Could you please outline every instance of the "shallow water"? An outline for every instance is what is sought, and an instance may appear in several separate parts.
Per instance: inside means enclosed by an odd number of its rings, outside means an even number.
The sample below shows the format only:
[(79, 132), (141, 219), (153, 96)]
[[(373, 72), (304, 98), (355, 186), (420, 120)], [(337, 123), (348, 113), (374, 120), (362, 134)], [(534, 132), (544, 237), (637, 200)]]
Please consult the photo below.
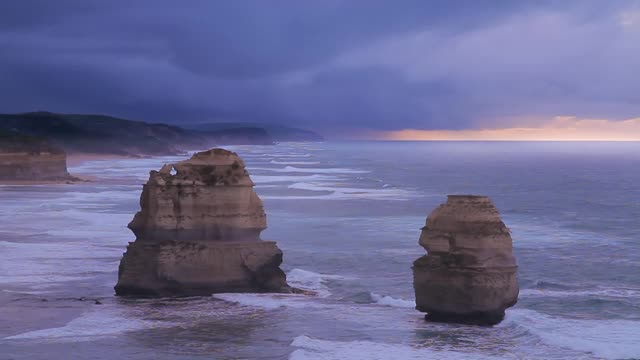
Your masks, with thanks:
[[(275, 359), (575, 359), (640, 359), (640, 203), (640, 143), (581, 143), (355, 142), (351, 143), (292, 143), (273, 146), (231, 146), (243, 157), (265, 203), (269, 225), (262, 238), (277, 240), (286, 255), (283, 266), (292, 285), (319, 292), (317, 297), (293, 295), (224, 294), (203, 298), (132, 300), (113, 297), (119, 259), (132, 236), (126, 225), (137, 211), (141, 185), (150, 170), (183, 157), (94, 161), (69, 169), (74, 173), (98, 177), (98, 182), (63, 186), (0, 186), (0, 359), (132, 358), (220, 359), (225, 358)], [(477, 193), (491, 196), (513, 233), (521, 286), (520, 302), (508, 312), (504, 322), (493, 328), (426, 323), (414, 309), (410, 264), (425, 251), (416, 243), (427, 214), (451, 193)]]

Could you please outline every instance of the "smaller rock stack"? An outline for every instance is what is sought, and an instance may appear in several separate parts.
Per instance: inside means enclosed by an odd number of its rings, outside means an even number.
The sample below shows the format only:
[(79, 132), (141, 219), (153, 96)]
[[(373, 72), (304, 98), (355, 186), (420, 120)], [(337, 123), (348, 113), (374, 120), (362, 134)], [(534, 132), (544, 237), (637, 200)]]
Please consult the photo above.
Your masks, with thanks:
[(36, 181), (72, 181), (77, 179), (71, 176), (67, 171), (66, 154), (63, 150), (50, 144), (46, 141), (42, 139), (31, 137), (5, 133), (0, 133), (0, 181), (15, 181), (19, 182)]
[(246, 170), (244, 162), (237, 154), (223, 149), (214, 149), (195, 154), (191, 159), (166, 165), (159, 171), (151, 171), (149, 181), (144, 185), (140, 201), (141, 209), (128, 226), (136, 236), (136, 241), (130, 243), (120, 263), (118, 282), (115, 289), (117, 295), (147, 296), (171, 296), (204, 295), (223, 292), (290, 292), (284, 272), (279, 268), (283, 255), (274, 242), (260, 240), (260, 233), (268, 226), (262, 202), (253, 188), (254, 184)]
[(497, 208), (487, 196), (462, 195), (449, 195), (446, 203), (441, 205), (429, 215), (418, 242), (427, 250), (428, 254), (416, 260), (413, 265), (414, 283), (416, 298), (416, 309), (427, 313), (426, 319), (432, 321), (487, 325), (498, 324), (504, 317), (505, 309), (515, 304), (519, 293), (516, 261), (512, 254), (512, 241), (509, 230), (503, 222)]

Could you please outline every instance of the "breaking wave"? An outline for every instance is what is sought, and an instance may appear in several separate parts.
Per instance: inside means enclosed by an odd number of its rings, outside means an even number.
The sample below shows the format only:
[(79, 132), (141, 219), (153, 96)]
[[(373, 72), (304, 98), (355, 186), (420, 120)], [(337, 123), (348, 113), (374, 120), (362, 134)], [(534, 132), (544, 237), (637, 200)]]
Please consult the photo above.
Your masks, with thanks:
[(305, 335), (302, 335), (295, 338), (290, 345), (297, 348), (290, 356), (289, 360), (324, 360), (328, 359), (335, 360), (382, 360), (395, 359), (412, 360), (435, 359), (451, 359), (484, 360), (496, 359), (496, 356), (488, 356), (466, 352), (462, 352), (446, 350), (437, 350), (402, 344), (397, 344), (379, 343), (368, 341), (332, 341), (313, 338)]
[(407, 300), (396, 298), (389, 296), (385, 296), (374, 293), (370, 293), (371, 298), (374, 303), (381, 305), (394, 307), (409, 308), (415, 308), (416, 305), (414, 300)]
[(508, 311), (505, 320), (498, 327), (513, 326), (522, 327), (549, 345), (592, 354), (598, 357), (609, 359), (628, 359), (640, 357), (640, 321), (624, 320), (599, 320), (571, 319), (546, 315), (532, 310), (520, 309)]

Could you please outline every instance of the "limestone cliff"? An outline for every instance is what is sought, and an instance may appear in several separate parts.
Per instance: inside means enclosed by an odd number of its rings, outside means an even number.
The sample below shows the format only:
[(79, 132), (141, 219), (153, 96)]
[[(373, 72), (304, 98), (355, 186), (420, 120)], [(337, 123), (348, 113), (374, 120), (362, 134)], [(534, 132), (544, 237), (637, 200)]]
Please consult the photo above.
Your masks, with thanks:
[(514, 305), (518, 296), (517, 267), (515, 259), (512, 254), (512, 241), (509, 230), (503, 222), (497, 209), (488, 197), (468, 195), (449, 195), (446, 203), (441, 205), (429, 215), (418, 242), (427, 250), (428, 254), (416, 260), (413, 266), (415, 292), (417, 309), (427, 313), (427, 320), (492, 325), (503, 320), (505, 309)]
[(62, 150), (53, 146), (41, 139), (7, 133), (0, 133), (0, 180), (7, 181), (54, 181), (75, 180), (67, 171), (66, 158), (66, 153)]
[(279, 268), (283, 254), (274, 242), (260, 240), (260, 233), (268, 226), (262, 202), (253, 189), (254, 185), (245, 168), (245, 164), (237, 154), (223, 149), (214, 149), (193, 155), (192, 159), (172, 164), (167, 164), (158, 171), (151, 171), (149, 181), (144, 185), (140, 201), (141, 208), (129, 225), (137, 240), (129, 245), (120, 265), (118, 282), (115, 288), (117, 295), (161, 296), (174, 295), (202, 295), (221, 292), (290, 292), (283, 270)]

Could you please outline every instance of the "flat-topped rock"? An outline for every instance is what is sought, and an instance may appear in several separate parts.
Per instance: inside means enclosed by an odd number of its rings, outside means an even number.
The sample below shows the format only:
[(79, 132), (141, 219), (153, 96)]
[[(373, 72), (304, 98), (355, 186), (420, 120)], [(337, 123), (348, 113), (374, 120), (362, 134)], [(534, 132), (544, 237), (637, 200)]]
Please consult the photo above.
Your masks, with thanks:
[(6, 133), (0, 133), (0, 181), (7, 181), (23, 182), (36, 181), (68, 181), (77, 180), (68, 173), (66, 153), (61, 149), (50, 144), (42, 139)]
[(275, 243), (261, 240), (260, 233), (267, 227), (266, 216), (262, 202), (253, 189), (254, 184), (245, 168), (245, 164), (237, 154), (223, 149), (214, 149), (195, 154), (191, 159), (163, 166), (159, 171), (151, 171), (149, 181), (143, 187), (140, 203), (141, 209), (129, 225), (137, 240), (129, 245), (120, 265), (118, 283), (115, 288), (118, 295), (158, 296), (172, 295), (193, 295), (223, 292), (289, 292), (285, 274), (279, 267), (282, 261), (282, 253)]
[(488, 197), (471, 195), (449, 195), (446, 203), (441, 205), (430, 214), (422, 231), (419, 242), (426, 250), (428, 254), (416, 260), (413, 265), (416, 308), (427, 313), (427, 319), (435, 321), (468, 323), (489, 325), (498, 323), (503, 319), (505, 309), (514, 305), (518, 298), (517, 265), (512, 253), (512, 241), (509, 230), (502, 220), (498, 210)]

